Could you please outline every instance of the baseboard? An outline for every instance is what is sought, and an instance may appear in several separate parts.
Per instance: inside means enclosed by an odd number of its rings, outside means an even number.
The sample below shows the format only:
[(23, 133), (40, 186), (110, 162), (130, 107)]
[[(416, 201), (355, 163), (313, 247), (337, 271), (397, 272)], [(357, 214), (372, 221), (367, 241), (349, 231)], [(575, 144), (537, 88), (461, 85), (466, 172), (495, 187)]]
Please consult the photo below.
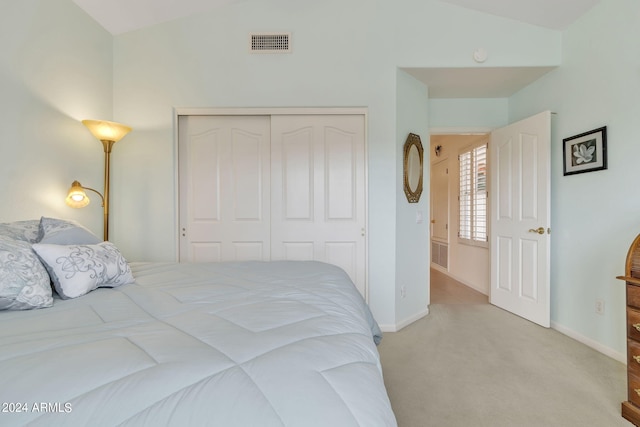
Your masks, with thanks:
[(551, 322), (551, 328), (597, 351), (622, 363), (627, 364), (627, 358), (626, 354), (622, 354), (592, 339), (578, 333), (555, 322)]
[(379, 325), (382, 332), (397, 332), (407, 326), (424, 317), (430, 313), (428, 307), (423, 311), (418, 313), (394, 325)]
[(388, 332), (396, 332), (396, 328), (395, 325), (378, 324), (380, 328), (383, 333)]

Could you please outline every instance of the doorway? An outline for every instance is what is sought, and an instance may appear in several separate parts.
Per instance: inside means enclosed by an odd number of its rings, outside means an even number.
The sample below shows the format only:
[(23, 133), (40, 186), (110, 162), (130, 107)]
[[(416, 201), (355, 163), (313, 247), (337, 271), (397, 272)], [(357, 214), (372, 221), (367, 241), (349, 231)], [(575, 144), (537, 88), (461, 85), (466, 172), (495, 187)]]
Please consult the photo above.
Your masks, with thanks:
[[(430, 153), (431, 175), (430, 183), (431, 205), (431, 293), (433, 302), (439, 291), (436, 287), (441, 286), (457, 289), (462, 285), (487, 298), (490, 288), (490, 255), (488, 244), (469, 244), (459, 240), (457, 236), (459, 212), (458, 198), (460, 178), (459, 154), (467, 148), (488, 142), (491, 134), (482, 132), (475, 134), (432, 134), (430, 138)], [(453, 294), (445, 296), (448, 300), (459, 291)]]
[[(458, 184), (449, 186), (449, 195), (457, 188), (459, 197), (449, 197), (450, 217), (460, 219), (456, 225), (457, 237), (448, 232), (449, 260), (448, 275), (474, 288), (473, 283), (467, 280), (469, 271), (476, 271), (475, 279), (484, 280), (489, 276), (488, 285), (478, 290), (488, 295), (491, 304), (545, 327), (550, 327), (550, 258), (549, 254), (550, 214), (550, 159), (551, 111), (544, 111), (478, 137), (487, 139), (482, 145), (459, 148), (455, 157), (456, 142), (464, 139), (463, 135), (447, 136), (453, 142), (444, 146), (436, 135), (432, 135), (433, 152), (439, 156), (449, 147), (449, 164), (458, 161), (459, 165), (450, 169), (459, 171)], [(471, 255), (457, 257), (464, 251), (468, 252), (476, 246), (485, 250), (473, 252), (481, 257), (480, 262)], [(478, 221), (478, 214), (484, 211), (486, 222)], [(479, 273), (478, 269), (485, 269), (488, 263), (488, 275)], [(489, 201), (489, 189), (493, 192)]]

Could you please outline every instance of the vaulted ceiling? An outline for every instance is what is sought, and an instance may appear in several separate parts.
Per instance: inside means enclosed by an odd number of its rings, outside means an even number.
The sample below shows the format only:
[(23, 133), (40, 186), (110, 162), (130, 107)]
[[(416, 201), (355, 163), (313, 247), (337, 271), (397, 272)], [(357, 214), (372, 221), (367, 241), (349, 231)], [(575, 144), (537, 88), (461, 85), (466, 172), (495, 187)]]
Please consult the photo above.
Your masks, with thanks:
[[(194, 14), (226, 5), (242, 0), (72, 0), (77, 4), (106, 29), (115, 35)], [(560, 30), (564, 29), (598, 2), (600, 0), (438, 0), (451, 4), (548, 28)]]
[[(527, 67), (479, 68), (466, 69), (434, 68), (406, 69), (411, 75), (428, 84), (431, 98), (451, 98), (464, 97), (468, 98), (489, 97), (499, 98), (508, 96), (552, 69), (548, 67)], [(109, 32), (116, 35), (216, 8), (243, 0), (73, 0)], [(531, 24), (556, 30), (563, 30), (594, 6), (600, 0), (437, 0), (458, 6), (512, 19)]]

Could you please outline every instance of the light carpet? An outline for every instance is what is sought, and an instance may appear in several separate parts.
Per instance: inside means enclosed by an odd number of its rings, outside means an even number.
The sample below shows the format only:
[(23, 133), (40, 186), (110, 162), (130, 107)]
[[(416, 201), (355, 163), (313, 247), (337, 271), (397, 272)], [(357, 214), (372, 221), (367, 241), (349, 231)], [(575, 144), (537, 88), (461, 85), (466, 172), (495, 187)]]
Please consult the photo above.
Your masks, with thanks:
[(400, 427), (461, 427), (480, 426), (495, 427), (528, 426), (589, 427), (632, 426), (620, 416), (620, 402), (626, 399), (626, 366), (554, 330), (541, 327), (489, 304), (431, 304), (429, 315), (396, 333), (385, 333), (379, 348), (387, 390)]

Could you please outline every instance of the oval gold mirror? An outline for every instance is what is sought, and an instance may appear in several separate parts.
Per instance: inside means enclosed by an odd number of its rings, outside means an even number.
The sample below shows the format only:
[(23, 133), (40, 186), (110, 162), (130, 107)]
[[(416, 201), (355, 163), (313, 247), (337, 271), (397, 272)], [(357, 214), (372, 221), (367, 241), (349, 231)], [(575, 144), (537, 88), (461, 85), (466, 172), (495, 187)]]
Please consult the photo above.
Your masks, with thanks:
[(404, 191), (409, 203), (416, 203), (419, 201), (423, 187), (423, 147), (421, 141), (420, 136), (412, 133), (410, 133), (407, 138), (404, 145)]

